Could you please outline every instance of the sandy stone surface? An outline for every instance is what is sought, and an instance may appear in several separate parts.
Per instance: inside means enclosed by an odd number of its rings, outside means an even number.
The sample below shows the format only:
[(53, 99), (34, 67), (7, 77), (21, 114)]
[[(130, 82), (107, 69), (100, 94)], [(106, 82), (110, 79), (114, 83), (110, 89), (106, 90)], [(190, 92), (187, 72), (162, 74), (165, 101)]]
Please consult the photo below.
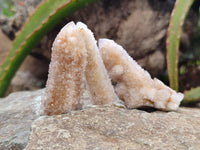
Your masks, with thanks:
[(8, 150), (12, 149), (19, 150), (26, 148), (26, 150), (48, 149), (49, 150), (61, 149), (68, 150), (106, 150), (104, 149), (113, 150), (164, 150), (199, 150), (200, 144), (200, 108), (179, 108), (177, 112), (166, 112), (156, 111), (150, 112), (134, 109), (127, 109), (121, 106), (123, 105), (107, 106), (94, 106), (83, 110), (73, 111), (67, 114), (54, 116), (43, 116), (39, 117), (39, 113), (41, 97), (43, 90), (32, 92), (20, 92), (14, 93), (5, 98), (0, 98), (0, 149), (4, 150)]
[(167, 150), (182, 150), (187, 149), (194, 150), (198, 150), (200, 146), (200, 109), (181, 108), (176, 112), (162, 112), (158, 111), (150, 113), (136, 109), (130, 110), (113, 106), (105, 107), (101, 106), (78, 111), (74, 111), (68, 114), (48, 117), (47, 116), (41, 117), (34, 122), (31, 133), (30, 140), (25, 150), (38, 149), (56, 149), (63, 150), (61, 149), (86, 150), (103, 150), (107, 149), (111, 150), (160, 150), (158, 149)]

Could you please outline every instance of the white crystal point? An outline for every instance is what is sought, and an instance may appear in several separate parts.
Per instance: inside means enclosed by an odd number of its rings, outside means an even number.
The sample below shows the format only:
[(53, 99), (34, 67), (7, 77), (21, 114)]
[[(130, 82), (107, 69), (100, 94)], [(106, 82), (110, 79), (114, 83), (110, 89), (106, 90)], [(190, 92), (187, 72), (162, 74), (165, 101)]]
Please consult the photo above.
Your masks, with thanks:
[(90, 30), (88, 31), (92, 33), (91, 30), (88, 29), (87, 25), (81, 22), (77, 22), (76, 26), (80, 29)]
[(176, 110), (179, 106), (183, 98), (183, 93), (177, 93), (173, 90), (162, 83), (160, 80), (156, 79), (152, 80), (150, 74), (138, 65), (136, 61), (132, 59), (124, 49), (120, 45), (116, 44), (113, 40), (105, 39), (99, 39), (99, 47), (104, 63), (109, 74), (111, 79), (117, 83), (115, 90), (118, 95), (120, 99), (124, 101), (126, 106), (130, 108), (137, 108), (143, 106), (151, 106), (163, 110)]
[(78, 109), (82, 107), (80, 102), (83, 94), (85, 91), (84, 87), (85, 85), (85, 70), (87, 63), (87, 50), (85, 46), (85, 43), (78, 29), (74, 23), (70, 22), (61, 29), (55, 40), (53, 44), (52, 51), (52, 55), (47, 83), (45, 93), (42, 98), (41, 111), (41, 115), (52, 115), (66, 113), (71, 110)]
[(88, 29), (86, 25), (80, 22), (78, 22), (77, 25), (76, 25), (79, 30), (80, 34), (81, 34), (83, 39), (84, 39), (87, 51), (87, 64), (85, 74), (89, 90), (92, 97), (93, 104), (112, 104), (117, 101), (118, 101), (118, 98), (111, 83), (111, 81), (108, 75), (107, 71), (105, 67), (100, 53), (96, 43), (97, 43), (91, 30)]
[(177, 110), (179, 105), (181, 104), (179, 103), (183, 100), (184, 96), (182, 93), (174, 93), (176, 94), (172, 94), (170, 98), (171, 98), (171, 100), (167, 105), (168, 110)]

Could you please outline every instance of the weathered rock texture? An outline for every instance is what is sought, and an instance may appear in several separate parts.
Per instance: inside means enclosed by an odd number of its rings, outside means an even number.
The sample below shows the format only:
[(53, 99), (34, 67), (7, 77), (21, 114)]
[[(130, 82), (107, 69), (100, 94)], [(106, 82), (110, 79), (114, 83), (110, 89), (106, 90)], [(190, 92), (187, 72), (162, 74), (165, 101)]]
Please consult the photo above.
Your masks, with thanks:
[(93, 149), (100, 150), (110, 149), (115, 150), (123, 149), (138, 150), (156, 150), (160, 149), (171, 150), (180, 150), (187, 149), (198, 150), (200, 146), (200, 110), (198, 109), (181, 108), (176, 112), (162, 112), (158, 111), (150, 113), (143, 111), (134, 109), (132, 110), (116, 107), (107, 106), (101, 106), (78, 111), (74, 111), (68, 114), (48, 117), (48, 116), (41, 117), (34, 122), (29, 142), (25, 150), (40, 149), (58, 149), (89, 150)]
[(5, 98), (1, 98), (0, 101), (0, 150), (12, 150), (10, 149), (16, 150), (20, 150), (24, 148), (27, 144), (30, 131), (30, 127), (32, 123), (35, 119), (39, 117), (40, 98), (43, 91), (44, 90), (38, 90), (40, 91), (32, 92), (22, 92), (14, 93)]
[[(3, 14), (0, 14), (0, 24), (1, 28), (6, 35), (11, 39), (13, 40), (15, 37), (16, 32), (18, 32), (23, 25), (27, 18), (32, 15), (32, 14), (37, 6), (42, 0), (7, 0), (12, 3), (13, 3), (15, 7), (11, 10), (15, 12), (15, 14), (14, 16), (10, 18), (6, 18)], [(2, 1), (1, 0), (0, 5), (3, 5), (4, 1)], [(1, 13), (1, 9), (0, 12)]]
[(100, 150), (111, 149), (113, 150), (118, 149), (125, 150), (123, 149), (140, 150), (156, 150), (160, 149), (171, 150), (185, 150), (183, 149), (199, 150), (200, 144), (200, 108), (181, 108), (176, 112), (165, 112), (157, 111), (149, 113), (141, 110), (133, 109), (128, 109), (118, 106), (102, 106), (87, 108), (85, 110), (75, 111), (67, 114), (55, 116), (45, 116), (39, 117), (38, 115), (39, 111), (40, 99), (43, 90), (32, 92), (21, 92), (12, 94), (6, 98), (0, 99), (0, 150), (6, 150), (10, 149), (19, 150), (26, 148), (27, 150), (44, 149), (52, 150), (57, 149), (61, 150), (64, 149), (77, 149), (82, 150), (86, 149), (88, 150), (93, 149)]

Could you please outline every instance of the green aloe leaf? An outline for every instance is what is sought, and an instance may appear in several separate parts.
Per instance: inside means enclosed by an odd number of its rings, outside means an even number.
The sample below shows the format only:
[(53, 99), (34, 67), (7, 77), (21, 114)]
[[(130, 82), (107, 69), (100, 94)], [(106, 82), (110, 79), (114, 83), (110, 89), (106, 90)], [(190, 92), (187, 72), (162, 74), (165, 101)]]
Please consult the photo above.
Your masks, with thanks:
[(44, 35), (48, 32), (59, 22), (65, 17), (80, 8), (89, 4), (90, 3), (97, 1), (98, 0), (44, 0), (42, 4), (39, 5), (35, 12), (29, 19), (24, 26), (21, 31), (18, 35), (13, 43), (13, 46), (3, 65), (1, 66), (0, 77), (0, 97), (4, 96), (5, 93), (9, 85), (11, 80), (23, 61), (32, 49), (41, 40)]
[(171, 88), (172, 88), (177, 91), (178, 91), (178, 69), (179, 51), (180, 39), (182, 31), (182, 27), (186, 16), (194, 0), (176, 0), (175, 6), (172, 12), (172, 13), (168, 30), (166, 46), (167, 46), (167, 64), (169, 79)]
[(200, 102), (200, 87), (196, 87), (198, 88), (194, 88), (188, 91), (185, 91), (184, 94), (184, 101), (183, 99), (182, 104), (195, 103)]

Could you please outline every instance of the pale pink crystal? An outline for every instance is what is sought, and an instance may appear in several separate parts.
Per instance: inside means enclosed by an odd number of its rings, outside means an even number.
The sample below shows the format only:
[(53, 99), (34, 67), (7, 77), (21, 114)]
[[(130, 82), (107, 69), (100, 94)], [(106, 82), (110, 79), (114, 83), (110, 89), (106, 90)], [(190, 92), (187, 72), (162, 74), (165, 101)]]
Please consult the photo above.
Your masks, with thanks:
[(53, 44), (52, 53), (52, 59), (50, 65), (49, 74), (45, 92), (44, 96), (42, 97), (41, 114), (44, 115), (52, 115), (66, 113), (71, 110), (80, 109), (87, 105), (96, 104), (94, 105), (103, 104), (111, 104), (117, 102), (118, 98), (114, 91), (114, 89), (112, 85), (104, 65), (98, 48), (92, 32), (88, 29), (86, 25), (79, 23), (76, 26), (72, 21), (64, 27), (57, 36)]
[(82, 107), (80, 103), (81, 97), (84, 91), (85, 77), (85, 69), (87, 62), (87, 52), (84, 41), (79, 31), (74, 23), (70, 22), (63, 28), (57, 36), (53, 44), (52, 52), (52, 56), (50, 65), (48, 79), (44, 96), (42, 98), (41, 110), (41, 114), (46, 115), (51, 115), (65, 113), (71, 110), (78, 109)]
[(130, 108), (137, 108), (143, 106), (151, 106), (159, 109), (166, 110), (176, 110), (180, 103), (183, 98), (183, 93), (177, 93), (162, 83), (160, 80), (156, 79), (152, 80), (148, 72), (139, 66), (136, 61), (134, 61), (122, 47), (111, 40), (105, 39), (99, 39), (99, 48), (101, 52), (104, 63), (112, 80), (117, 83), (115, 89), (120, 99), (124, 101), (126, 106)]
[(87, 59), (88, 63), (87, 64), (85, 73), (87, 82), (92, 99), (94, 105), (95, 103), (96, 105), (103, 104), (111, 104), (117, 101), (118, 99), (117, 95), (115, 94), (114, 89), (109, 78), (107, 71), (104, 65), (98, 48), (96, 43), (97, 43), (94, 37), (92, 32), (88, 29), (86, 25), (78, 21), (77, 26), (85, 42), (87, 51)]
[[(143, 106), (150, 106), (164, 110), (176, 110), (183, 98), (183, 94), (176, 92), (165, 85), (159, 80), (155, 78), (152, 80), (148, 72), (141, 68), (127, 53), (121, 46), (117, 45), (114, 41), (106, 39), (101, 39), (99, 42), (100, 52), (99, 50), (92, 32), (87, 27), (87, 26), (80, 22), (75, 25), (72, 21), (64, 27), (57, 36), (53, 44), (52, 53), (52, 59), (50, 65), (48, 79), (45, 92), (42, 98), (41, 111), (41, 115), (52, 115), (66, 113), (72, 110), (80, 109), (88, 105), (111, 104), (119, 102), (118, 97), (125, 102), (125, 105), (130, 108), (137, 108)], [(117, 83), (114, 90), (109, 77), (110, 76), (113, 81)], [(115, 94), (115, 90), (118, 95)]]

